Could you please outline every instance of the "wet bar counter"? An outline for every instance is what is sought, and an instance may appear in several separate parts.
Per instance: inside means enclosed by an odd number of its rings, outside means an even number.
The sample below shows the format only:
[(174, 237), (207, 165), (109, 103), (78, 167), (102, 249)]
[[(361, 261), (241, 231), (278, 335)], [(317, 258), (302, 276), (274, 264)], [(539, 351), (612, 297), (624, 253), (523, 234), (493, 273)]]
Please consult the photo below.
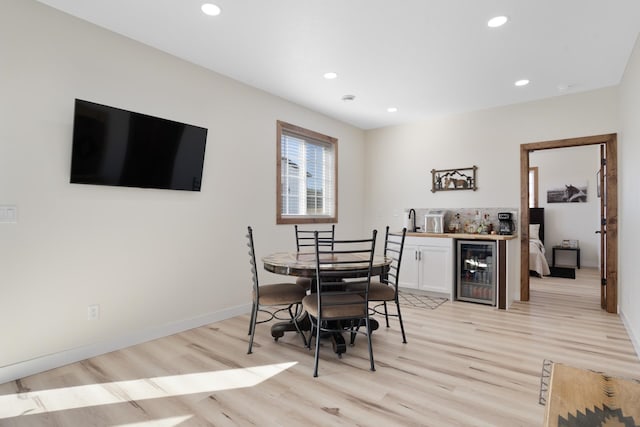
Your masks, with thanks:
[(448, 238), (464, 240), (491, 240), (495, 241), (504, 240), (510, 240), (515, 239), (519, 236), (515, 235), (481, 234), (453, 233), (435, 233), (413, 232), (407, 232), (406, 237), (419, 237), (442, 238)]

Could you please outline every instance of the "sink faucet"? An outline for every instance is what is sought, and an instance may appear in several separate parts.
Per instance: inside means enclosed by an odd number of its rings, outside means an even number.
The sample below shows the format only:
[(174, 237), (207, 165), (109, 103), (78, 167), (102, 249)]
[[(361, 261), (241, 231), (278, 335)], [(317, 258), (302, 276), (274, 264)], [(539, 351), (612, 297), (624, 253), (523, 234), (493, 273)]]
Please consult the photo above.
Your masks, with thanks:
[(411, 231), (414, 232), (416, 232), (417, 227), (416, 226), (416, 213), (415, 209), (411, 208), (409, 211), (408, 218), (411, 219), (412, 217), (412, 212), (413, 214), (413, 223)]

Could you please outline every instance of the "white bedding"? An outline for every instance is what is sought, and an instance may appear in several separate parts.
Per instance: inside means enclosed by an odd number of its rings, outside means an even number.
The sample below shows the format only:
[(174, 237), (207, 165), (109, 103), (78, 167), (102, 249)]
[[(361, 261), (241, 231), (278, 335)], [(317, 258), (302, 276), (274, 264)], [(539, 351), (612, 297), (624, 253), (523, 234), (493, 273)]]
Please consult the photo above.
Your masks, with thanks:
[(529, 271), (535, 271), (540, 277), (550, 274), (549, 266), (545, 256), (545, 251), (543, 243), (538, 239), (530, 239), (529, 250)]

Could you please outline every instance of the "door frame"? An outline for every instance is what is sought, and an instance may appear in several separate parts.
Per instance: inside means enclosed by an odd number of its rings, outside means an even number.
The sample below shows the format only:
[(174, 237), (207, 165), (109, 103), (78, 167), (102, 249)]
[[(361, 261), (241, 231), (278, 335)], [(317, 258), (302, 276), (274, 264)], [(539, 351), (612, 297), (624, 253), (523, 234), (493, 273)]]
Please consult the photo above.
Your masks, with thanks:
[(618, 236), (617, 155), (617, 133), (608, 134), (522, 144), (520, 146), (520, 178), (521, 186), (520, 209), (521, 215), (520, 226), (521, 246), (520, 301), (529, 301), (530, 297), (529, 264), (529, 207), (528, 203), (529, 153), (533, 151), (560, 148), (593, 145), (605, 145), (607, 163), (606, 168), (606, 188), (604, 192), (606, 200), (606, 311), (610, 313), (617, 313), (618, 303), (617, 297), (618, 245)]

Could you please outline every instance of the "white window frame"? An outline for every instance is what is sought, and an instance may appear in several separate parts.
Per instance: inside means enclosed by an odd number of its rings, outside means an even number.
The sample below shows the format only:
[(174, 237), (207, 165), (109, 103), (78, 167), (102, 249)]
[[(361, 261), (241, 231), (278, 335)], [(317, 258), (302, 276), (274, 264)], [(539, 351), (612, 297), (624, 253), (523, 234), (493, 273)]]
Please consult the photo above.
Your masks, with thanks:
[[(277, 164), (276, 173), (277, 177), (276, 196), (276, 224), (331, 223), (336, 223), (338, 216), (338, 139), (306, 129), (281, 121), (277, 121)], [(305, 146), (311, 145), (324, 147), (324, 154), (332, 157), (322, 163), (324, 181), (322, 185), (323, 205), (326, 209), (323, 214), (307, 213), (307, 189), (306, 180), (309, 175), (306, 170), (307, 166), (306, 162), (299, 162), (295, 164), (302, 184), (297, 195), (298, 205), (296, 209), (292, 209), (295, 213), (286, 212), (287, 197), (283, 197), (282, 190), (288, 181), (288, 169), (283, 169), (283, 165), (289, 165), (289, 159), (283, 159), (282, 141), (288, 136), (303, 141), (302, 145), (303, 155), (306, 159)]]

